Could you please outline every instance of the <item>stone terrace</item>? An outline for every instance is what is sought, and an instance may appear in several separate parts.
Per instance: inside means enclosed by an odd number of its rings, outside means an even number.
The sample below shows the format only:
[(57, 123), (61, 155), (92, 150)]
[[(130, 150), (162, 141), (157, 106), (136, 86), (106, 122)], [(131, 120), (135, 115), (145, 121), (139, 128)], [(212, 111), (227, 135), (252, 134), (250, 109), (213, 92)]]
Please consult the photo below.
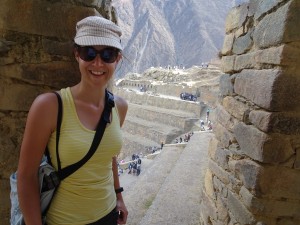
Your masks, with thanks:
[(141, 93), (130, 90), (119, 88), (113, 92), (123, 97), (129, 101), (129, 107), (125, 123), (123, 128), (124, 142), (122, 152), (119, 158), (124, 158), (134, 153), (141, 153), (139, 152), (147, 153), (146, 148), (155, 146), (159, 147), (161, 142), (170, 143), (177, 137), (192, 130), (196, 123), (200, 118), (200, 112), (201, 108), (199, 103), (197, 102), (184, 101), (179, 98), (169, 97), (149, 94), (145, 92)]

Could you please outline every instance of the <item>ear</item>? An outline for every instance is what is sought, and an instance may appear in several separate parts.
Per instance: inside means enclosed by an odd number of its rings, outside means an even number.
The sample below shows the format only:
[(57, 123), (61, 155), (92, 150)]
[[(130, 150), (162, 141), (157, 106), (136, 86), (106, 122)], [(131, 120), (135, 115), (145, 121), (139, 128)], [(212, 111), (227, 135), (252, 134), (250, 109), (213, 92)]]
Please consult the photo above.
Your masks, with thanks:
[(73, 49), (74, 56), (77, 62), (79, 61), (79, 54), (76, 48)]
[(123, 57), (121, 52), (119, 52), (118, 57), (116, 61), (117, 65), (118, 63)]

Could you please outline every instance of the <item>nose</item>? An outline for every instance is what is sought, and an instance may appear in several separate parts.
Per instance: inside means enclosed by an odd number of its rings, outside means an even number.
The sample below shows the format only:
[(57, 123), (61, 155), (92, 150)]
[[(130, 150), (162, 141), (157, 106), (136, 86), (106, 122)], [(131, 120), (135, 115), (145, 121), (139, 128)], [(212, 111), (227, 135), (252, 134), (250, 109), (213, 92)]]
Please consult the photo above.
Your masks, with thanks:
[(98, 65), (104, 65), (104, 63), (101, 58), (98, 52), (97, 54), (94, 60), (93, 59), (93, 64)]

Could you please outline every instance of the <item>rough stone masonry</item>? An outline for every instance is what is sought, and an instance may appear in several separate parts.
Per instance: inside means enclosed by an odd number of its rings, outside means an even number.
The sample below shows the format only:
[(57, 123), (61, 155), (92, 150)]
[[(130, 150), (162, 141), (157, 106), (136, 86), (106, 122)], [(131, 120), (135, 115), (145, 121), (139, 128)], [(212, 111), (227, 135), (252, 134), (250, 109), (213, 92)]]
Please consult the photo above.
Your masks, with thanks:
[(228, 15), (226, 21), (226, 35), (221, 53), (222, 57), (222, 69), (225, 74), (220, 78), (220, 90), (221, 98), (217, 107), (217, 125), (215, 131), (215, 138), (211, 141), (209, 149), (209, 167), (206, 173), (201, 206), (201, 223), (207, 225), (228, 224), (253, 225), (300, 225), (300, 96), (300, 20), (300, 0), (250, 0), (250, 2), (233, 8)]
[(0, 225), (8, 225), (10, 214), (10, 194), (9, 177), (12, 172), (16, 170), (22, 136), (25, 125), (27, 113), (32, 102), (38, 94), (71, 85), (77, 82), (79, 78), (79, 74), (74, 73), (77, 66), (72, 55), (72, 42), (75, 32), (75, 25), (78, 20), (90, 15), (101, 15), (116, 22), (115, 12), (111, 5), (111, 0), (66, 0), (62, 1), (34, 0), (18, 1), (20, 0), (2, 0), (0, 10), (0, 125), (0, 209)]
[[(300, 224), (300, 120), (299, 103), (300, 39), (299, 30), (300, 0), (252, 0), (248, 3), (233, 9), (228, 15), (226, 23), (226, 35), (222, 52), (223, 69), (224, 73), (220, 81), (221, 97), (217, 112), (218, 123), (215, 130), (216, 138), (211, 141), (208, 151), (210, 156), (209, 167), (205, 177), (205, 186), (203, 193), (201, 220), (203, 224), (220, 224), (293, 225)], [(71, 55), (71, 43), (74, 33), (75, 22), (88, 15), (102, 15), (115, 21), (115, 15), (110, 0), (87, 1), (79, 0), (52, 1), (44, 0), (28, 0), (24, 1), (12, 0), (3, 0), (0, 9), (0, 141), (0, 225), (9, 225), (10, 202), (9, 197), (9, 176), (16, 168), (21, 141), (27, 113), (31, 103), (37, 94), (73, 84), (78, 80), (78, 75), (71, 72), (74, 66)]]

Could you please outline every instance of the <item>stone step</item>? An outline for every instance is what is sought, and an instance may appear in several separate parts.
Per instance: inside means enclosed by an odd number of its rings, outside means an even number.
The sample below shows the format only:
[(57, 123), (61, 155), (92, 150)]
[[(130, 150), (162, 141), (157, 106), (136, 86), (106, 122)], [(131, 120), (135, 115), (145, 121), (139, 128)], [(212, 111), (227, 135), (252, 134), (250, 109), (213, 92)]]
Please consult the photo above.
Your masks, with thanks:
[(128, 113), (130, 116), (134, 116), (139, 118), (158, 122), (175, 127), (182, 129), (183, 133), (188, 131), (192, 128), (194, 124), (199, 118), (195, 117), (194, 113), (192, 113), (185, 111), (168, 109), (151, 106), (135, 104), (133, 103), (129, 103)]
[(123, 126), (123, 130), (131, 134), (143, 136), (154, 141), (155, 142), (159, 143), (162, 141), (165, 143), (169, 143), (173, 140), (178, 136), (184, 132), (181, 129), (164, 124), (158, 122), (154, 122), (147, 120), (135, 117), (128, 115), (125, 122)]
[[(126, 172), (120, 176), (120, 181), (122, 185), (124, 185), (125, 190), (123, 193), (123, 197), (127, 208), (129, 212), (128, 219), (126, 225), (135, 225), (139, 224), (141, 220), (144, 216), (155, 199), (157, 194), (175, 165), (184, 148), (172, 146), (170, 147), (166, 146), (168, 147), (164, 147), (160, 154), (155, 157), (150, 165), (149, 164), (146, 170), (144, 167), (144, 161), (142, 158), (141, 170), (141, 174), (138, 176), (127, 174), (127, 170)], [(128, 180), (125, 179), (132, 179), (129, 185)]]
[[(131, 224), (142, 225), (152, 225), (156, 224), (163, 225), (180, 225), (184, 224), (197, 225), (199, 224), (200, 213), (201, 191), (203, 186), (204, 176), (208, 161), (207, 152), (209, 141), (213, 134), (204, 132), (196, 132), (191, 138), (186, 147), (176, 162), (170, 173), (164, 182), (151, 203), (151, 205), (140, 222)], [(171, 151), (166, 150), (165, 152), (167, 156)], [(151, 174), (149, 174), (147, 179), (151, 179)], [(136, 188), (136, 192), (140, 192), (140, 189)], [(161, 161), (163, 165), (166, 161)], [(166, 156), (164, 159), (168, 160)]]

